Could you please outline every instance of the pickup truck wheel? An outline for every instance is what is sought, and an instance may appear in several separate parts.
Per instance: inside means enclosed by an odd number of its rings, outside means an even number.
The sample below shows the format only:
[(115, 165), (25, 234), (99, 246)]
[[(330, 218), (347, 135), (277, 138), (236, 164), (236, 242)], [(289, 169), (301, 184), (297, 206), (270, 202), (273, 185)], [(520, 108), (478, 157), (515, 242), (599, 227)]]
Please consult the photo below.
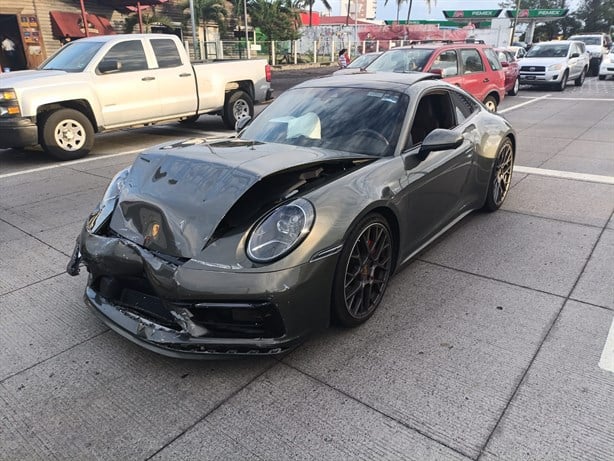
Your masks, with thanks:
[(579, 77), (574, 80), (575, 87), (576, 86), (581, 87), (583, 84), (585, 79), (586, 73), (586, 71), (587, 70), (583, 69)]
[(234, 129), (237, 121), (238, 120), (248, 116), (253, 117), (254, 111), (254, 106), (251, 98), (245, 91), (235, 91), (227, 97), (223, 113), (223, 120), (226, 126), (230, 129)]
[(496, 112), (497, 110), (497, 105), (498, 107), (497, 101), (494, 97), (489, 95), (485, 98), (483, 103), (488, 110), (488, 111), (492, 112)]
[(60, 160), (73, 160), (86, 156), (90, 151), (93, 146), (94, 140), (94, 131), (91, 122), (85, 115), (78, 111), (71, 109), (60, 109), (49, 114), (43, 121), (41, 131), (41, 145), (45, 152)]
[(561, 80), (557, 86), (556, 85), (556, 90), (561, 92), (564, 91), (567, 84), (568, 76), (568, 71), (566, 70), (563, 75)]

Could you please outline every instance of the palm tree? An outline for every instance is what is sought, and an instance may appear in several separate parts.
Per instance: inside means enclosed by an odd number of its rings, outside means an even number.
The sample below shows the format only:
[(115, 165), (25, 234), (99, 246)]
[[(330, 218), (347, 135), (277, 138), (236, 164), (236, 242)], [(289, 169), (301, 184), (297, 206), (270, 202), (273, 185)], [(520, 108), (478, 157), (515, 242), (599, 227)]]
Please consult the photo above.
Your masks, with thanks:
[[(296, 3), (299, 8), (303, 8), (308, 7), (309, 11), (309, 27), (312, 27), (312, 19), (311, 17), (313, 9), (313, 6), (316, 0), (300, 0)], [(330, 4), (327, 0), (321, 0), (325, 8), (330, 12), (332, 8)]]
[[(224, 0), (193, 0), (194, 4), (194, 9), (195, 23), (199, 24), (204, 21), (205, 60), (208, 58), (207, 45), (207, 24), (212, 22), (218, 25), (219, 28), (222, 32), (225, 28), (225, 22), (228, 15)], [(184, 10), (188, 9), (188, 12), (183, 14), (189, 17), (189, 0), (185, 0), (180, 5)]]
[[(409, 6), (407, 16), (407, 24), (409, 24), (410, 20), (410, 16), (412, 8), (413, 2), (413, 0), (407, 0), (409, 4)], [(425, 0), (426, 3), (430, 14), (432, 6), (432, 1), (436, 6), (436, 0)]]
[[(398, 25), (399, 21), (399, 16), (401, 4), (407, 0), (396, 0), (397, 6), (396, 22)], [(385, 0), (383, 5), (387, 5), (388, 1), (389, 0)], [(349, 1), (348, 3), (348, 9), (349, 7)], [(429, 2), (429, 0), (426, 1)]]

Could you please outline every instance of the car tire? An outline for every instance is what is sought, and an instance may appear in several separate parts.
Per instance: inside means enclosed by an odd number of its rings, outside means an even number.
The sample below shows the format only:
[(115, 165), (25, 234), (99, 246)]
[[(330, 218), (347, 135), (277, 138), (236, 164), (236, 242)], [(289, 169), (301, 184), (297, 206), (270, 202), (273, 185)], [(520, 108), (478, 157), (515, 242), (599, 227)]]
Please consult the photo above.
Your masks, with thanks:
[(483, 208), (485, 210), (491, 212), (498, 210), (503, 203), (511, 186), (514, 161), (514, 152), (512, 143), (510, 138), (506, 138), (499, 148), (493, 164), (493, 168), (490, 176), (486, 199)]
[(580, 87), (583, 85), (586, 75), (586, 69), (583, 69), (579, 77), (577, 77), (574, 81), (575, 86)]
[(252, 98), (244, 91), (239, 90), (231, 93), (227, 96), (223, 111), (223, 120), (227, 128), (234, 129), (237, 121), (238, 120), (247, 116), (253, 117), (254, 113), (254, 104)]
[(94, 130), (89, 118), (79, 111), (72, 109), (61, 109), (52, 112), (42, 119), (42, 124), (40, 127), (40, 136), (41, 145), (44, 151), (54, 157), (60, 160), (72, 160), (81, 158), (87, 155), (92, 149), (94, 142)]
[(372, 316), (382, 299), (393, 271), (394, 249), (394, 243), (391, 231), (387, 221), (380, 213), (372, 213), (363, 218), (359, 223), (350, 233), (344, 245), (338, 261), (334, 279), (332, 298), (332, 315), (334, 322), (343, 327), (354, 327), (363, 323)]
[(519, 91), (519, 85), (520, 87), (519, 78), (517, 78), (514, 83), (514, 86), (508, 91), (508, 95), (513, 96), (517, 95)]
[(604, 80), (606, 79), (606, 75), (600, 75), (598, 76), (599, 80)]
[(563, 75), (561, 80), (556, 86), (556, 90), (561, 92), (564, 91), (567, 84), (568, 76), (568, 71), (566, 70)]
[(497, 111), (497, 106), (498, 106), (496, 98), (491, 95), (489, 95), (484, 99), (483, 103), (486, 108), (491, 112), (493, 112), (493, 113)]

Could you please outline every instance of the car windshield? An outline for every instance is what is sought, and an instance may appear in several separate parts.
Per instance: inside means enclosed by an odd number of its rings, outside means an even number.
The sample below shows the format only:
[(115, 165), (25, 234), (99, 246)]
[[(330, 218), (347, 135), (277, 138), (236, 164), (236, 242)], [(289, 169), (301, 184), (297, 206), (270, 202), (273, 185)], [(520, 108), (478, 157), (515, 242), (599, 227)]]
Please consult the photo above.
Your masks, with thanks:
[(405, 49), (391, 50), (384, 53), (376, 60), (366, 68), (370, 71), (401, 72), (422, 71), (428, 60), (434, 51), (433, 49), (413, 48)]
[(584, 42), (587, 45), (601, 45), (601, 39), (600, 37), (590, 36), (574, 36), (570, 37), (570, 40), (576, 40)]
[(531, 48), (526, 55), (526, 57), (566, 57), (569, 48), (569, 44), (548, 44), (543, 45), (535, 44)]
[(410, 97), (405, 94), (394, 91), (363, 88), (349, 88), (325, 87), (323, 88), (299, 88), (286, 91), (261, 113), (240, 135), (240, 139), (329, 149), (371, 155), (381, 156), (392, 155), (396, 146)]
[(62, 70), (68, 72), (82, 72), (94, 56), (102, 46), (104, 42), (88, 41), (75, 41), (63, 46), (60, 50), (46, 61), (42, 63), (39, 69), (46, 70)]
[(363, 68), (367, 66), (373, 62), (381, 53), (368, 53), (358, 57), (347, 66), (349, 68)]

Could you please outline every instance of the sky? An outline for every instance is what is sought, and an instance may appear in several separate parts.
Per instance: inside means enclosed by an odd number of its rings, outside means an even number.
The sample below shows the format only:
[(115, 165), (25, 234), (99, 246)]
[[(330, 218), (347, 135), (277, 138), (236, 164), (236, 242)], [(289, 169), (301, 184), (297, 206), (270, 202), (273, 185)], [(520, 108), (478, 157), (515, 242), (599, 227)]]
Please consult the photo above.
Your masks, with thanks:
[[(445, 20), (442, 11), (447, 10), (499, 9), (499, 0), (437, 0), (436, 3), (432, 0), (433, 5), (430, 14), (425, 0), (413, 0), (411, 19)], [(384, 20), (388, 19), (392, 20), (396, 19), (397, 8), (397, 4), (396, 0), (388, 0), (388, 4), (384, 6), (384, 0), (377, 0), (377, 20)], [(332, 15), (340, 15), (340, 0), (328, 0), (333, 8)], [(407, 19), (408, 3), (404, 2), (401, 6), (399, 15), (399, 19)], [(321, 2), (316, 2), (314, 9), (322, 12), (326, 11)], [(567, 0), (573, 10), (580, 0)]]

